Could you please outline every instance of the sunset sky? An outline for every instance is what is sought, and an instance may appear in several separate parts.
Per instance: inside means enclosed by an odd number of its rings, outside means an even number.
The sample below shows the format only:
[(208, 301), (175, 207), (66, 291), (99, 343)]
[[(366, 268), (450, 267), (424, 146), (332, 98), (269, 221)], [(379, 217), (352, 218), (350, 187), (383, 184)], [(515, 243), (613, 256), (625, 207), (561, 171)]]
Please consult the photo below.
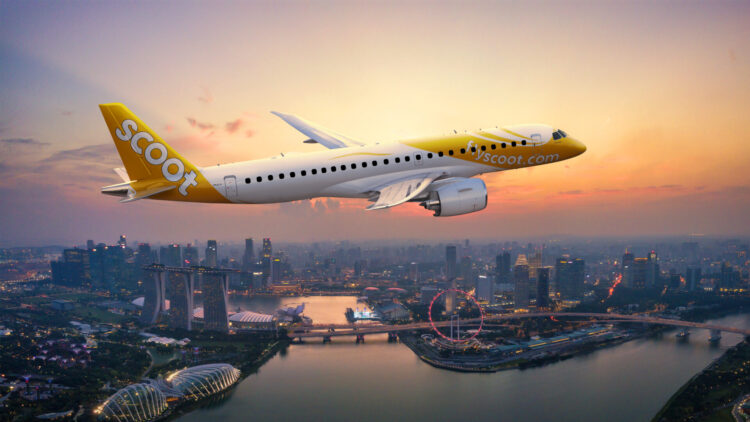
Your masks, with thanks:
[[(9, 2), (0, 0), (0, 246), (79, 244), (89, 238), (112, 243), (121, 232), (140, 241), (162, 242), (212, 238), (228, 241), (269, 236), (284, 242), (334, 239), (432, 239), (491, 238), (499, 240), (569, 234), (587, 236), (680, 235), (750, 235), (750, 2), (616, 2), (355, 2)], [(268, 112), (272, 110), (295, 114), (365, 142), (444, 134), (456, 130), (538, 122), (558, 126), (588, 146), (586, 154), (562, 163), (483, 176), (489, 190), (489, 207), (480, 213), (440, 219), (413, 203), (382, 211), (364, 212), (367, 201), (326, 199), (274, 205), (218, 205), (141, 201), (125, 204), (99, 193), (99, 187), (120, 181), (111, 168), (122, 166), (97, 105), (106, 102), (123, 102), (186, 158), (198, 165), (263, 158), (280, 152), (313, 151), (322, 146), (302, 144), (305, 137)]]

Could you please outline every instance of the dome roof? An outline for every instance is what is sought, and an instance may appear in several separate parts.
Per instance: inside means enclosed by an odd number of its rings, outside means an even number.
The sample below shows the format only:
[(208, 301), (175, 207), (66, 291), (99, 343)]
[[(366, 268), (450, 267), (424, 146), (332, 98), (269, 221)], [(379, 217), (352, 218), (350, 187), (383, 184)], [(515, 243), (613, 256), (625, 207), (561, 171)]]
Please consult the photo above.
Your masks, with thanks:
[(196, 400), (219, 392), (224, 390), (233, 384), (239, 379), (240, 371), (229, 364), (221, 363), (211, 364), (201, 365), (184, 369), (170, 374), (165, 380), (170, 383), (172, 388), (180, 392), (186, 398), (192, 400)]
[(270, 323), (274, 321), (274, 316), (265, 314), (258, 313), (250, 311), (245, 311), (234, 314), (229, 317), (229, 321), (233, 322), (252, 323)]
[(99, 420), (111, 420), (120, 422), (129, 421), (137, 422), (154, 420), (167, 409), (167, 404), (165, 395), (158, 389), (150, 384), (140, 383), (138, 384), (132, 384), (118, 391), (107, 399), (97, 410)]

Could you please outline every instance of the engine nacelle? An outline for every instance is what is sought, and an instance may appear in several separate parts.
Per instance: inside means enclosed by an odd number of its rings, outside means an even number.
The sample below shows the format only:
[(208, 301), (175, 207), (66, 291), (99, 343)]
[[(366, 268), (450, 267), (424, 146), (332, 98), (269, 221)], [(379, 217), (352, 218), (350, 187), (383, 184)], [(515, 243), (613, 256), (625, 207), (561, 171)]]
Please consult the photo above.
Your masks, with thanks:
[(439, 187), (430, 193), (430, 197), (420, 204), (425, 208), (434, 211), (434, 216), (454, 216), (479, 211), (487, 207), (487, 190), (484, 182), (480, 179), (476, 179), (472, 178), (449, 183)]

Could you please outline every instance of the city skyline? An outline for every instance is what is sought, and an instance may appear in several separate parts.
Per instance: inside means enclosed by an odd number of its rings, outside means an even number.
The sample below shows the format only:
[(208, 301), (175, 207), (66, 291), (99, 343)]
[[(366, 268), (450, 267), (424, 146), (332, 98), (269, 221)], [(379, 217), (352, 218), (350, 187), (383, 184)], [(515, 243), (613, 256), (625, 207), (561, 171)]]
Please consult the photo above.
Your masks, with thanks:
[[(207, 4), (69, 4), (51, 5), (32, 3), (1, 4), (0, 52), (4, 65), (0, 71), (0, 192), (5, 205), (0, 213), (0, 246), (70, 244), (86, 239), (112, 239), (121, 232), (141, 241), (243, 238), (235, 233), (291, 240), (496, 238), (559, 236), (682, 235), (742, 236), (750, 234), (750, 174), (745, 170), (750, 143), (744, 127), (750, 87), (744, 82), (749, 66), (747, 3), (686, 4), (678, 9), (668, 4), (547, 4), (543, 11), (533, 5), (480, 3), (468, 10), (451, 3), (437, 4), (426, 15), (417, 3), (395, 9), (383, 4), (359, 5), (328, 3), (283, 8), (264, 4), (226, 4), (220, 9)], [(169, 143), (198, 165), (259, 158), (284, 152), (311, 151), (321, 147), (302, 144), (303, 137), (267, 112), (272, 109), (294, 113), (354, 137), (373, 142), (515, 123), (545, 122), (565, 130), (589, 146), (588, 152), (573, 162), (482, 177), (490, 190), (487, 210), (470, 216), (437, 219), (413, 204), (389, 211), (364, 212), (365, 200), (322, 199), (277, 205), (224, 206), (153, 203), (122, 204), (99, 193), (99, 187), (118, 181), (111, 169), (120, 165), (96, 105), (108, 101), (124, 101)]]

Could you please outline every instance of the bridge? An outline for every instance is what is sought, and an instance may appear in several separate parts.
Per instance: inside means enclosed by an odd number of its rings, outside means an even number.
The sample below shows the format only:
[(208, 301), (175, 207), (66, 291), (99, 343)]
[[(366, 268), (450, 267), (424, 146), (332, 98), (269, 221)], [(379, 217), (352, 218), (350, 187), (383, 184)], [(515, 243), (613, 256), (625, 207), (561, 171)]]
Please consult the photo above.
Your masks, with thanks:
[[(746, 329), (694, 322), (638, 315), (629, 315), (612, 313), (550, 312), (537, 312), (533, 313), (522, 313), (491, 315), (484, 318), (484, 324), (526, 318), (550, 317), (563, 318), (588, 318), (595, 319), (601, 322), (629, 322), (690, 328), (706, 329), (719, 332), (726, 332), (750, 336), (750, 329)], [(318, 337), (327, 340), (336, 336), (356, 336), (358, 341), (364, 340), (364, 335), (386, 333), (393, 335), (402, 331), (423, 330), (433, 328), (429, 322), (414, 323), (397, 325), (389, 325), (377, 323), (365, 324), (315, 324), (290, 327), (288, 337), (301, 339)], [(481, 321), (480, 317), (460, 321), (462, 326), (477, 326)], [(451, 325), (451, 321), (434, 321), (435, 327), (447, 327)]]

